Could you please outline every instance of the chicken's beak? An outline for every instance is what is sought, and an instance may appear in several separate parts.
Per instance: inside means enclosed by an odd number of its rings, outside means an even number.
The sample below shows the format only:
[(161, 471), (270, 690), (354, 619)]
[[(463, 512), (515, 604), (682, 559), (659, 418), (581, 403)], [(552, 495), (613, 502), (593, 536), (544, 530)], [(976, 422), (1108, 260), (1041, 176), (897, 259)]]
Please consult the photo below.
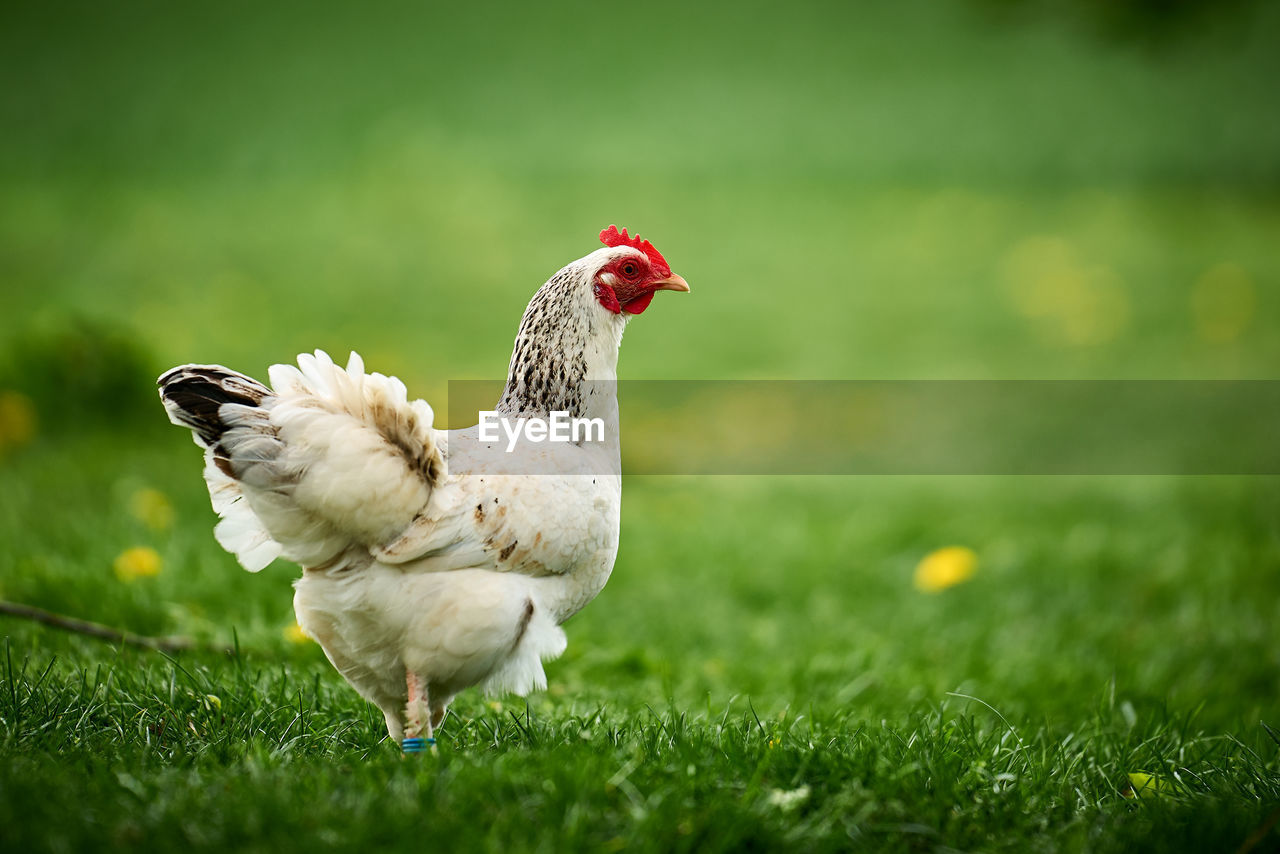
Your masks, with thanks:
[(677, 274), (673, 273), (668, 277), (655, 283), (654, 290), (667, 290), (681, 292), (690, 292), (690, 286), (684, 278)]

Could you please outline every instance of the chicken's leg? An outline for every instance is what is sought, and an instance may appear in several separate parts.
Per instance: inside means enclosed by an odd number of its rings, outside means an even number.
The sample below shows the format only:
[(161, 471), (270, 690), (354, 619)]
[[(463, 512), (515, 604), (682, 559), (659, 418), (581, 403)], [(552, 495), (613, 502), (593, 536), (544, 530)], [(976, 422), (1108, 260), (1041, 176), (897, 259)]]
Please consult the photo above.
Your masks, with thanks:
[(405, 716), (406, 721), (405, 736), (402, 742), (402, 750), (404, 754), (417, 754), (429, 747), (432, 754), (437, 754), (436, 741), (433, 735), (434, 730), (425, 683), (412, 670), (406, 670), (407, 700)]

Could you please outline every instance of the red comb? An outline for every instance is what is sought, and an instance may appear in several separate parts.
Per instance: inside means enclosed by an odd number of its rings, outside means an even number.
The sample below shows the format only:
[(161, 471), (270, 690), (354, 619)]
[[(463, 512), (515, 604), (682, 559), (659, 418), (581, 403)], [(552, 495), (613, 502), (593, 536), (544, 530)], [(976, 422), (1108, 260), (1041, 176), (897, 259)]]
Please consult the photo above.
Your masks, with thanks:
[(614, 247), (625, 245), (640, 250), (647, 256), (655, 271), (663, 276), (671, 276), (671, 270), (664, 258), (647, 240), (643, 240), (637, 235), (629, 237), (625, 228), (620, 233), (616, 225), (611, 225), (600, 232), (599, 238), (605, 246)]

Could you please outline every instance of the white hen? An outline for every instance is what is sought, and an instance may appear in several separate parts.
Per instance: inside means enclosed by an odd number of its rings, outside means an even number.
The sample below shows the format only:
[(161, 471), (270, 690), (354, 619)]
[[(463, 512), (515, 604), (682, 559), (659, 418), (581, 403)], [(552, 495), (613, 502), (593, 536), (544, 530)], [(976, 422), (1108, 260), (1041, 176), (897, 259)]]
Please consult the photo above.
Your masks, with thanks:
[[(298, 621), (352, 687), (383, 711), (390, 737), (417, 746), (431, 739), (454, 695), (471, 685), (523, 694), (546, 686), (542, 660), (561, 654), (567, 641), (559, 625), (600, 592), (612, 570), (618, 547), (621, 490), (616, 429), (602, 441), (520, 447), (502, 474), (484, 467), (494, 451), (477, 441), (476, 429), (446, 432), (433, 428), (433, 411), (423, 400), (410, 401), (400, 380), (367, 372), (354, 352), (345, 370), (319, 351), (269, 369), (271, 387), (221, 366), (182, 365), (159, 377), (160, 394), (173, 423), (188, 427), (205, 451), (205, 476), (219, 521), (215, 537), (252, 572), (281, 556), (304, 567), (293, 601)], [(650, 244), (611, 227), (601, 232), (602, 248), (560, 270), (536, 292), (523, 315), (498, 412), (505, 417), (548, 418), (554, 411), (616, 424), (616, 357), (626, 321), (646, 309), (656, 290), (689, 290)]]

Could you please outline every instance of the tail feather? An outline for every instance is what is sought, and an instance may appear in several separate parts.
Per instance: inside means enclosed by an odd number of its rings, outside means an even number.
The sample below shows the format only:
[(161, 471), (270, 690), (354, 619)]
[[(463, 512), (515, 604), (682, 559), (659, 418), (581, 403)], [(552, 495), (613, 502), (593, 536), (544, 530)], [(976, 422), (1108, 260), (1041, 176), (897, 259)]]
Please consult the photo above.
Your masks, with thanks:
[(185, 365), (166, 372), (158, 380), (161, 398), (172, 423), (190, 428), (196, 443), (205, 449), (205, 477), (214, 511), (221, 518), (215, 529), (215, 539), (248, 570), (256, 573), (282, 554), (283, 546), (274, 540), (246, 500), (231, 464), (231, 452), (223, 444), (224, 437), (236, 427), (257, 423), (259, 428), (269, 432), (269, 417), (261, 405), (272, 398), (271, 390), (254, 379), (221, 366), (211, 365)]
[(190, 428), (206, 447), (216, 444), (228, 427), (221, 414), (221, 407), (227, 404), (256, 407), (273, 394), (271, 390), (254, 379), (221, 366), (213, 365), (185, 365), (168, 371), (157, 380), (161, 396), (172, 423)]

